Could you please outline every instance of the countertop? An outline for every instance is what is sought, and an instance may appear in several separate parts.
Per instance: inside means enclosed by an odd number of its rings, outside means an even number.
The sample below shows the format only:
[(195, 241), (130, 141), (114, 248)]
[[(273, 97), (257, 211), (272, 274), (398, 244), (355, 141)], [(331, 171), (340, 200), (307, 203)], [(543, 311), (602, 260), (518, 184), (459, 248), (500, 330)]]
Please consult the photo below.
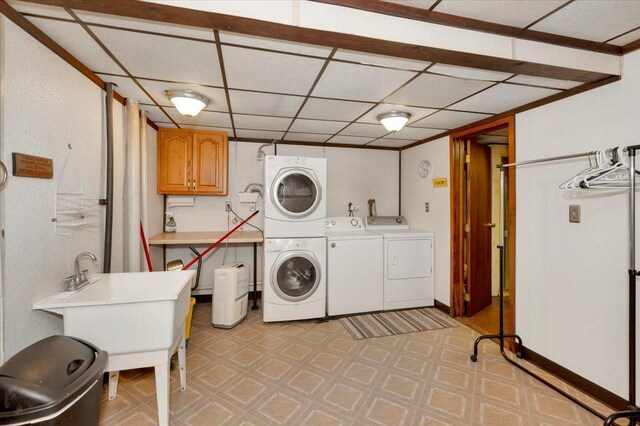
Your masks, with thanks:
[[(210, 231), (206, 232), (187, 232), (161, 233), (150, 238), (149, 245), (177, 245), (200, 244), (210, 244), (216, 242), (228, 232), (226, 231)], [(231, 244), (248, 243), (258, 243), (263, 241), (263, 235), (258, 231), (236, 231), (223, 241)]]

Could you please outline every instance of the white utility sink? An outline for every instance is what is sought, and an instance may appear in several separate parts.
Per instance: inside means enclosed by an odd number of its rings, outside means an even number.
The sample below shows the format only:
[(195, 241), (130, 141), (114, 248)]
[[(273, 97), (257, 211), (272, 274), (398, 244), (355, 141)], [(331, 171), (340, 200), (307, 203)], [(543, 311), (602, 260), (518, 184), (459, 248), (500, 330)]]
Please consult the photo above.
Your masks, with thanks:
[(168, 425), (169, 371), (169, 359), (178, 347), (182, 389), (186, 387), (186, 362), (184, 338), (186, 318), (189, 310), (190, 288), (195, 275), (194, 271), (160, 272), (98, 274), (89, 278), (90, 283), (78, 291), (58, 293), (33, 304), (33, 309), (49, 311), (63, 316), (64, 334), (87, 340), (108, 353), (109, 359), (107, 370), (111, 372), (109, 388), (110, 400), (116, 396), (118, 370), (155, 366), (160, 425)]

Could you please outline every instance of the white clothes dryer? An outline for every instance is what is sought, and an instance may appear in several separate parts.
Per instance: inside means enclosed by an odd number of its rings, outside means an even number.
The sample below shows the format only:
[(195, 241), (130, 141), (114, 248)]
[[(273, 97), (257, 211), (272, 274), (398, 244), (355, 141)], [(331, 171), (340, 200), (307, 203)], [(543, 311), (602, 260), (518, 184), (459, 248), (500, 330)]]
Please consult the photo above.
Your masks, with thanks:
[(383, 310), (383, 236), (365, 230), (362, 218), (358, 217), (331, 217), (326, 220), (327, 234), (327, 313), (331, 316)]
[(299, 238), (265, 239), (264, 281), (263, 292), (263, 321), (268, 322), (298, 320), (314, 318), (323, 318), (326, 314), (326, 238)]
[(313, 158), (282, 156), (265, 156), (264, 183), (265, 221), (264, 228), (265, 238), (276, 238), (325, 237), (326, 199), (325, 191), (326, 185), (326, 158)]

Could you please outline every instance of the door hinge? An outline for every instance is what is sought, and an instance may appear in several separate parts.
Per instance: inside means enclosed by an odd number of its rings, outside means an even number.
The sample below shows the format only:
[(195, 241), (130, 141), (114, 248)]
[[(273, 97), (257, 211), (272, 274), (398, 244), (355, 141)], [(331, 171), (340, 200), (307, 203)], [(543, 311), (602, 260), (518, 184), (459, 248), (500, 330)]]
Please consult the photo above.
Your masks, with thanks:
[(470, 302), (470, 294), (468, 293), (464, 293), (463, 298), (464, 302)]
[(465, 163), (467, 163), (467, 164), (471, 162), (471, 159), (470, 154), (466, 154), (465, 157)]
[(466, 233), (470, 232), (470, 225), (471, 224), (467, 223), (464, 226), (464, 232), (468, 232)]

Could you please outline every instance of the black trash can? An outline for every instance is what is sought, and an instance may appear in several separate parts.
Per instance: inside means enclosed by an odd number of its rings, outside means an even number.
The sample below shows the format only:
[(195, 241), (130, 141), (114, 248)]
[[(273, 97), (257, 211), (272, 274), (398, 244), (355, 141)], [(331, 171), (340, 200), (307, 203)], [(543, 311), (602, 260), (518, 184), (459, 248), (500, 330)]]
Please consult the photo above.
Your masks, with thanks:
[(84, 341), (66, 336), (52, 336), (35, 343), (16, 354), (0, 367), (0, 424), (77, 425), (98, 425), (99, 421), (103, 374), (107, 364), (107, 353)]

